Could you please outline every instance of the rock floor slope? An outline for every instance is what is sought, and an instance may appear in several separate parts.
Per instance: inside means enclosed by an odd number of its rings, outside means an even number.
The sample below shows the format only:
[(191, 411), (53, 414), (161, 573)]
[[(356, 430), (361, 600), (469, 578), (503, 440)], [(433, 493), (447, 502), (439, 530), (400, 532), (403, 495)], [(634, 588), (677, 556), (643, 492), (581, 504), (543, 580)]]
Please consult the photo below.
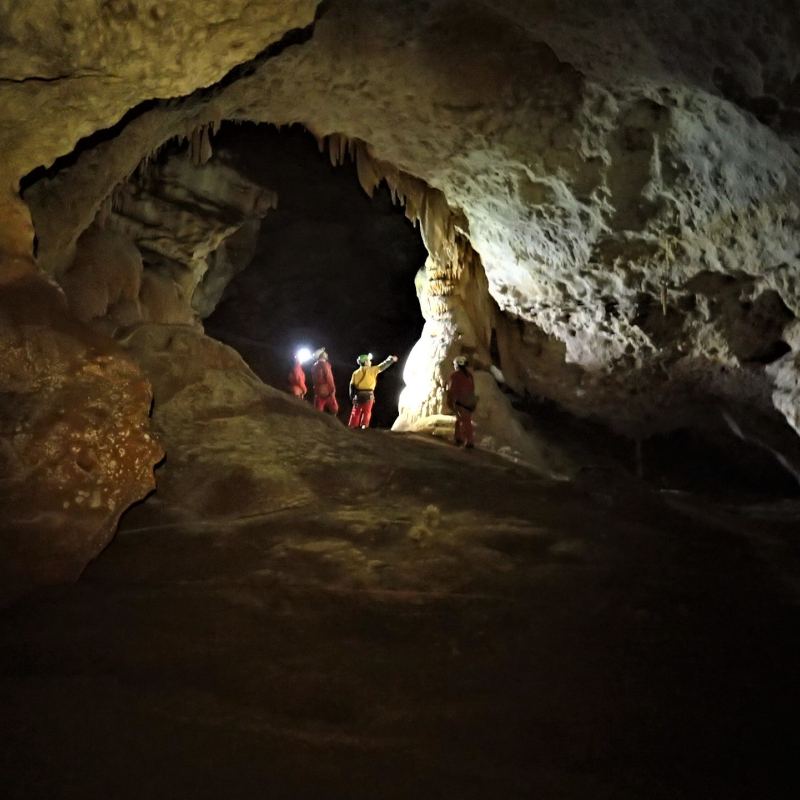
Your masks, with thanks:
[(219, 519), (152, 498), (127, 513), (116, 540), (75, 586), (49, 591), (0, 615), (0, 704), (5, 709), (0, 764), (9, 797), (218, 798), (588, 798), (774, 798), (796, 796), (797, 689), (797, 585), (783, 580), (799, 563), (791, 537), (798, 511), (790, 503), (741, 513), (701, 505), (687, 495), (669, 503), (638, 485), (596, 476), (572, 484), (548, 482), (490, 454), (459, 452), (440, 443), (375, 431), (352, 435), (351, 448), (382, 449), (388, 470), (380, 484), (354, 498), (309, 502), (294, 509)]

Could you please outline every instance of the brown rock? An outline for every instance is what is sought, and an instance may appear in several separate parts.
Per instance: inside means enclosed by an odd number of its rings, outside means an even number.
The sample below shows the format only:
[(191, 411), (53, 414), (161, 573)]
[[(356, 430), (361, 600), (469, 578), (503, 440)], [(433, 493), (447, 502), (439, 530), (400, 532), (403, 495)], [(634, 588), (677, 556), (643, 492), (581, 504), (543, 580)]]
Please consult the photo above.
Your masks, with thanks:
[(154, 489), (153, 466), (164, 456), (160, 444), (151, 436), (148, 415), (151, 402), (151, 388), (138, 367), (111, 341), (87, 328), (67, 312), (64, 299), (57, 289), (38, 279), (28, 278), (0, 288), (0, 604), (36, 587), (75, 579), (89, 561), (98, 555), (111, 539), (122, 511)]

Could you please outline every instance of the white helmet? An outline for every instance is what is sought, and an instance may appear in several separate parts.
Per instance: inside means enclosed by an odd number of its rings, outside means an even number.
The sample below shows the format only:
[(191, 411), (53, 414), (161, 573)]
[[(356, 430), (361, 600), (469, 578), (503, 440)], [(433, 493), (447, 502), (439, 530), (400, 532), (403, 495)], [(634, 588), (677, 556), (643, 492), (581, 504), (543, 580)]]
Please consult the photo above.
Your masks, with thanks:
[(456, 369), (466, 366), (468, 362), (466, 356), (460, 355), (453, 359), (453, 364)]

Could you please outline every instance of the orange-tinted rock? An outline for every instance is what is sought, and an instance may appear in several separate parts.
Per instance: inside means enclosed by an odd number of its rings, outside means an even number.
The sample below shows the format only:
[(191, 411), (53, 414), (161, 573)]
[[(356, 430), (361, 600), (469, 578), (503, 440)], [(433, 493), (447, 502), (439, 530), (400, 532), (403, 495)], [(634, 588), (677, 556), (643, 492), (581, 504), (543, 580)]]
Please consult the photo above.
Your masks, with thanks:
[(150, 433), (151, 388), (139, 368), (110, 340), (90, 330), (67, 312), (62, 295), (53, 287), (33, 277), (0, 287), (0, 602), (8, 601), (35, 587), (76, 579), (82, 570), (112, 539), (121, 512), (154, 488), (153, 466), (163, 457), (163, 449)]

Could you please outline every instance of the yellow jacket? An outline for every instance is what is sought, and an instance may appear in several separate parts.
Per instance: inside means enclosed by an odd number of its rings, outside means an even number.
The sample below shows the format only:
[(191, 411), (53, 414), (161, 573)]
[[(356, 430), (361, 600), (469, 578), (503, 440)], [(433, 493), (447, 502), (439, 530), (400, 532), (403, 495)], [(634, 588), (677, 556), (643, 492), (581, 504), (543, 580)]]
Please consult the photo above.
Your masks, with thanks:
[(395, 362), (390, 358), (377, 365), (367, 367), (365, 366), (359, 368), (353, 373), (350, 382), (351, 386), (360, 391), (371, 391), (375, 389), (377, 381), (378, 374), (386, 369)]

